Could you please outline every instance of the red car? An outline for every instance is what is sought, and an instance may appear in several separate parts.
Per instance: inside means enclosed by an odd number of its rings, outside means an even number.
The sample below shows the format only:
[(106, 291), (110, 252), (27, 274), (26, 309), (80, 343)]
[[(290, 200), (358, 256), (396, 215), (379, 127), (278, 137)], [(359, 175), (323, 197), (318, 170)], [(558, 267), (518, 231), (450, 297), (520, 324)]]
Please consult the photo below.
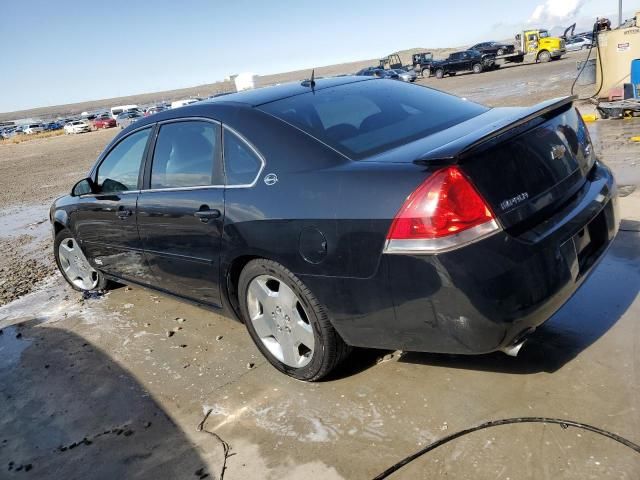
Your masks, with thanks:
[(95, 129), (101, 129), (111, 128), (116, 126), (116, 120), (110, 117), (102, 117), (94, 120), (93, 125)]

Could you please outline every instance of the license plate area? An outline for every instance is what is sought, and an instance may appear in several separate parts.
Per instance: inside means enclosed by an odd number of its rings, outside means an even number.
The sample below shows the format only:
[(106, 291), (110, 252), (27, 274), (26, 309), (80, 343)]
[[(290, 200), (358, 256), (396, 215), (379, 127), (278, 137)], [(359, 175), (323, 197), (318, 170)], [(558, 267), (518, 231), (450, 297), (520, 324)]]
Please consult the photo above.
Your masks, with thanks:
[(579, 271), (578, 276), (584, 275), (590, 268), (600, 255), (607, 242), (608, 235), (608, 231), (605, 213), (605, 208), (590, 221), (588, 225), (572, 237), (574, 244), (578, 262)]

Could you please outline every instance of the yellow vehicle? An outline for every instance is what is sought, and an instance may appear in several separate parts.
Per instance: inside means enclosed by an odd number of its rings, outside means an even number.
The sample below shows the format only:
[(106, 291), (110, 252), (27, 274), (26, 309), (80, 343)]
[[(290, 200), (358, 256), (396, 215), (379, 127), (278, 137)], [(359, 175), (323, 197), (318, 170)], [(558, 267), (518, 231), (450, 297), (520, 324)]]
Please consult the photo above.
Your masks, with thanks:
[(565, 41), (558, 37), (551, 37), (546, 29), (534, 29), (532, 30), (526, 30), (516, 36), (516, 40), (520, 45), (520, 50), (526, 54), (530, 54), (535, 55), (536, 61), (541, 62), (548, 62), (559, 58), (566, 53), (566, 48)]

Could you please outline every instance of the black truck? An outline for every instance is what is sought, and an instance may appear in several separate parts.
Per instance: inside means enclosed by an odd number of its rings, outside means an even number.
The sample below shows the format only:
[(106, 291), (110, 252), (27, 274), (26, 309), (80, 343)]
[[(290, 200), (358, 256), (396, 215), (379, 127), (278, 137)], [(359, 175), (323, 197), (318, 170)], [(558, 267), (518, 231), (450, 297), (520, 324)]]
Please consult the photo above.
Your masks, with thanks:
[(500, 67), (495, 61), (495, 55), (489, 54), (483, 54), (475, 50), (464, 51), (451, 53), (447, 59), (443, 60), (433, 61), (430, 67), (431, 71), (438, 78), (442, 78), (446, 75), (453, 76), (460, 72), (471, 71), (475, 73), (480, 73), (487, 70), (491, 70)]

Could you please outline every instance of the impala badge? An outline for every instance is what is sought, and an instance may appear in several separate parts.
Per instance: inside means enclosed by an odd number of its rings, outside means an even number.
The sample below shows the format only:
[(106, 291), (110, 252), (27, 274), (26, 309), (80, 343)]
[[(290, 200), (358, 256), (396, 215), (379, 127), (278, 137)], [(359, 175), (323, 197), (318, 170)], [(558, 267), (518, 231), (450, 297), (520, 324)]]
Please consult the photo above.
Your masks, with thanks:
[(520, 203), (521, 203), (529, 198), (528, 192), (523, 192), (510, 199), (503, 200), (500, 204), (501, 209), (504, 211), (509, 209)]
[(269, 173), (263, 178), (264, 182), (267, 186), (271, 186), (277, 183), (278, 179), (277, 175), (274, 173)]
[(563, 158), (566, 152), (566, 147), (563, 145), (553, 145), (551, 149), (551, 156), (552, 160), (558, 160)]

